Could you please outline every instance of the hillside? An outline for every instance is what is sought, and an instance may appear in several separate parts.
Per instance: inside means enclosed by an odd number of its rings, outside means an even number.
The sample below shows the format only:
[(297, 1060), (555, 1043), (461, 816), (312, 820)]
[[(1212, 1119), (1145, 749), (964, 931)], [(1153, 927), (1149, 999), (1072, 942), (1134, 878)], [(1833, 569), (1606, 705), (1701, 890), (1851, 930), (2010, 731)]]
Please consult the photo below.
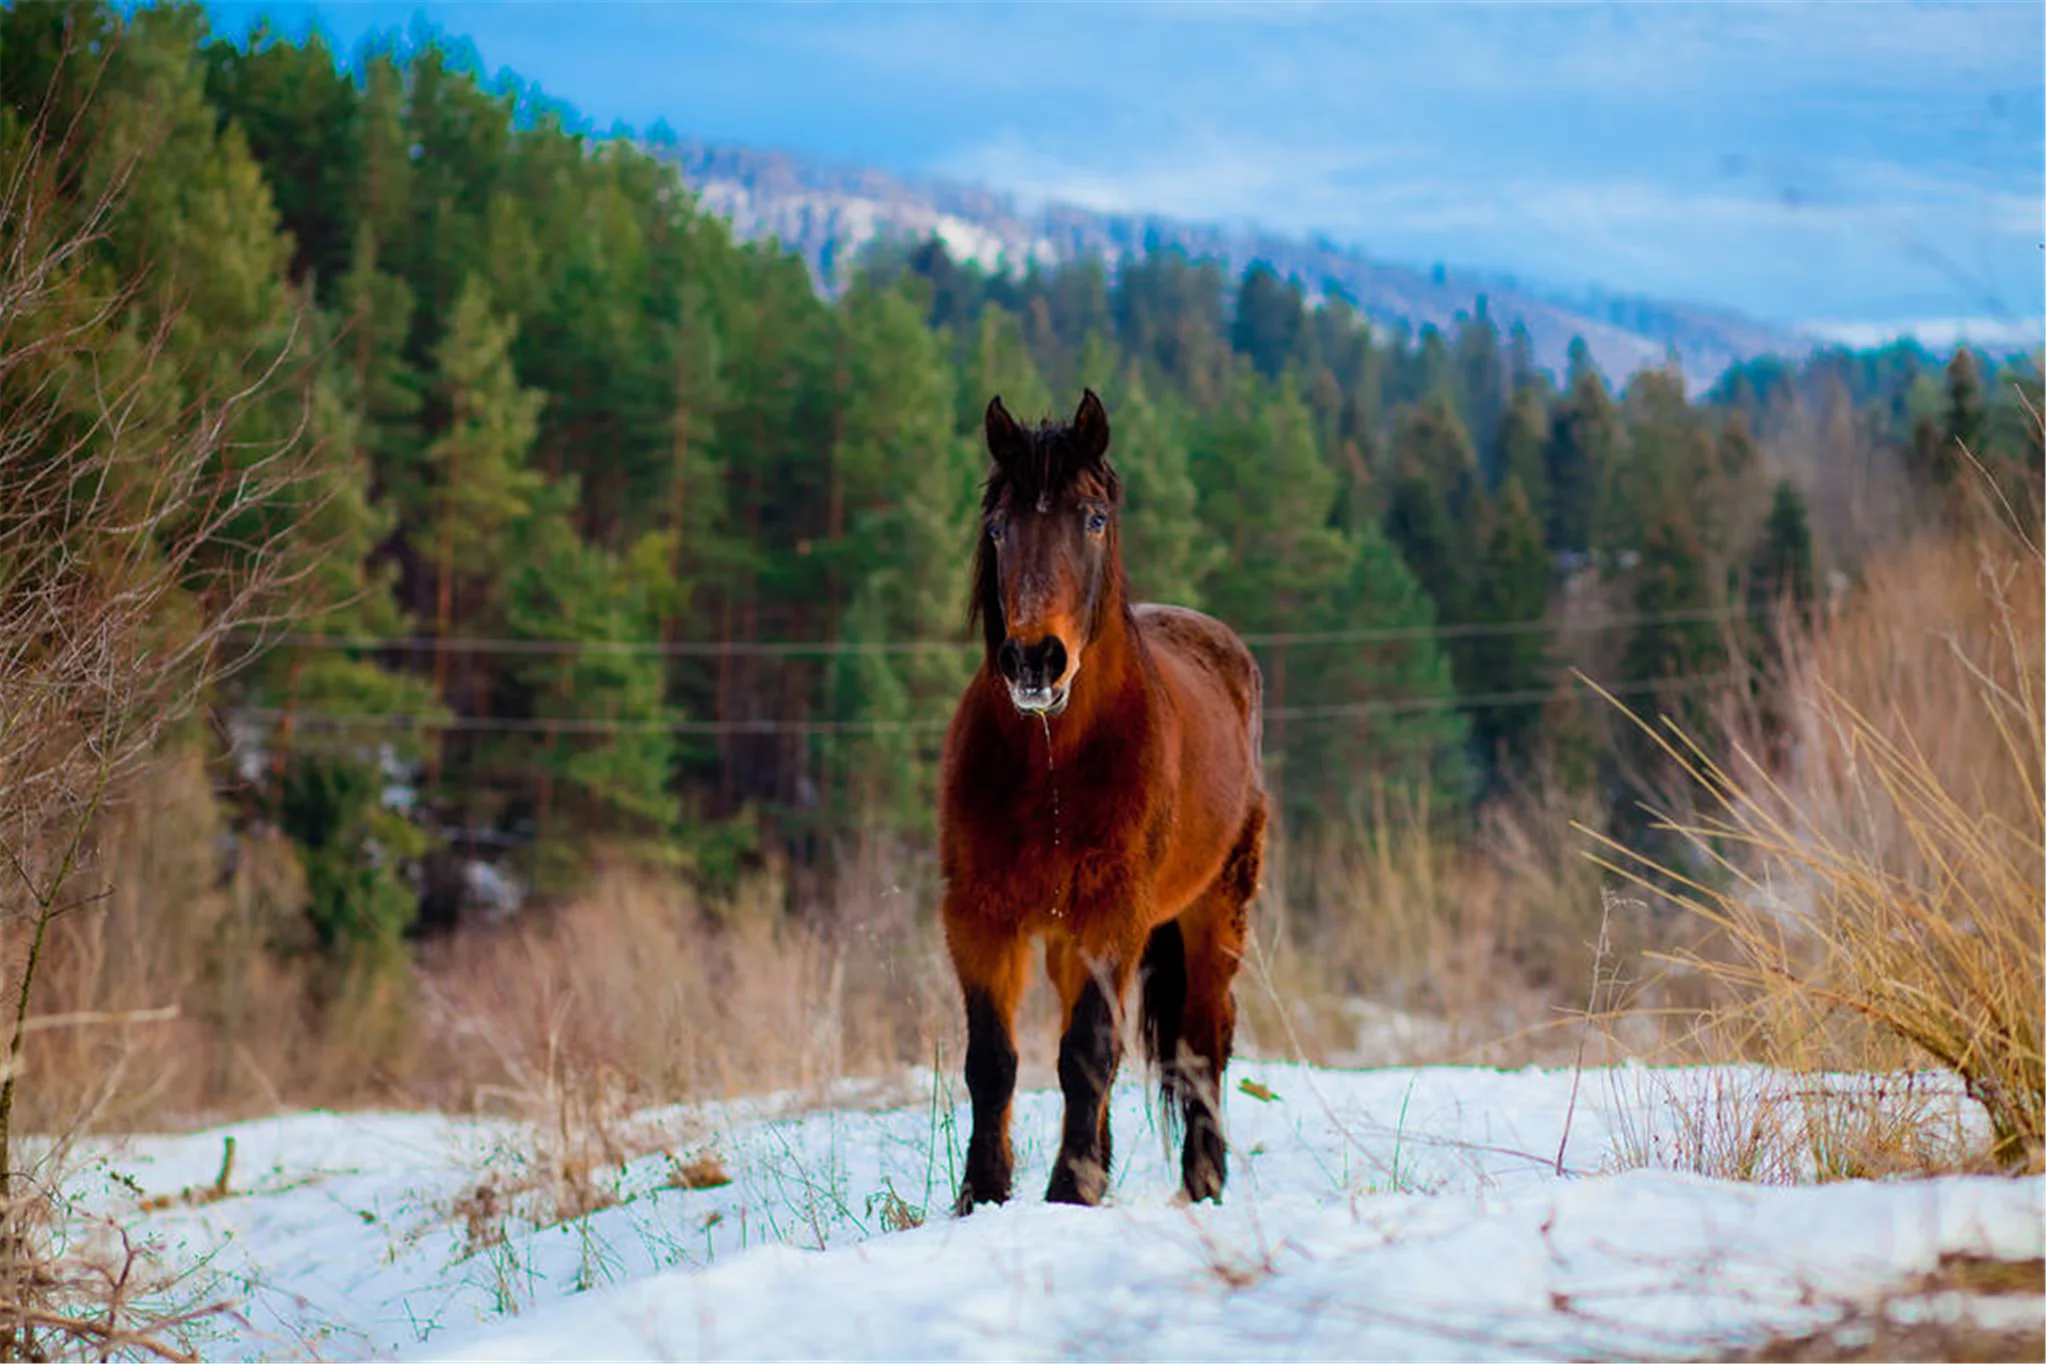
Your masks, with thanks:
[(1796, 335), (1735, 314), (1693, 305), (1601, 294), (1573, 297), (1540, 291), (1512, 278), (1388, 263), (1326, 239), (1308, 240), (1145, 215), (1102, 213), (1059, 203), (1030, 208), (999, 192), (936, 180), (910, 181), (878, 170), (836, 166), (782, 152), (683, 142), (657, 150), (673, 156), (707, 208), (728, 220), (743, 239), (772, 237), (802, 256), (826, 289), (840, 283), (845, 266), (875, 238), (939, 236), (955, 256), (992, 268), (1034, 260), (1050, 264), (1098, 252), (1110, 260), (1155, 246), (1228, 261), (1236, 271), (1260, 259), (1319, 294), (1333, 284), (1356, 300), (1365, 314), (1380, 324), (1448, 327), (1482, 295), (1503, 332), (1518, 321), (1528, 329), (1539, 364), (1561, 373), (1572, 338), (1583, 337), (1602, 371), (1617, 377), (1660, 362), (1674, 349), (1691, 380), (1709, 382), (1731, 364), (1770, 351), (1796, 352), (1807, 347)]

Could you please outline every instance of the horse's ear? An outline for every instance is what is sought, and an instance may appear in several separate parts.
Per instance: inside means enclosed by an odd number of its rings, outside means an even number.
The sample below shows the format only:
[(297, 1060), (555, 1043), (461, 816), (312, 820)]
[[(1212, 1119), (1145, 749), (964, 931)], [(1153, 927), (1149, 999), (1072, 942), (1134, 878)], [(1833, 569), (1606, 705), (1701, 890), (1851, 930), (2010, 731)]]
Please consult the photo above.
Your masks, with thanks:
[(1006, 463), (1014, 452), (1024, 443), (1022, 430), (1003, 404), (997, 394), (989, 401), (985, 417), (985, 432), (989, 453), (998, 465)]
[(1092, 389), (1088, 388), (1084, 393), (1072, 423), (1072, 435), (1080, 456), (1089, 464), (1100, 464), (1105, 457), (1109, 446), (1110, 434), (1108, 419), (1102, 402)]

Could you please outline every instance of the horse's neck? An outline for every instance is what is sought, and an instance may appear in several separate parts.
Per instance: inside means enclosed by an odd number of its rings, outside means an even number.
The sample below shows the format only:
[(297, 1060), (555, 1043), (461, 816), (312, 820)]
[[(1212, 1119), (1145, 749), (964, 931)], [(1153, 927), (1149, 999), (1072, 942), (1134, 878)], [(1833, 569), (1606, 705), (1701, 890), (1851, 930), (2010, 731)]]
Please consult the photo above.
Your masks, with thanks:
[(1121, 606), (1107, 614), (1107, 627), (1088, 644), (1067, 713), (1054, 723), (1060, 748), (1084, 746), (1097, 728), (1109, 724), (1131, 724), (1130, 701), (1147, 686), (1148, 659), (1132, 614)]

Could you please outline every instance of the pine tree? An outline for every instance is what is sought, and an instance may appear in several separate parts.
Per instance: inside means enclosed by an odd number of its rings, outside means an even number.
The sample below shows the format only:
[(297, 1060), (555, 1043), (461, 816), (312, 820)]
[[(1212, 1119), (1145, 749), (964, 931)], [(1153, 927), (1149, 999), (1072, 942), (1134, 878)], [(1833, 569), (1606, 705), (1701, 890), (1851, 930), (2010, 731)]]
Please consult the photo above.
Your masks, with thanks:
[[(1350, 569), (1351, 547), (1329, 523), (1337, 485), (1314, 444), (1311, 415), (1289, 378), (1274, 391), (1266, 389), (1244, 361), (1240, 365), (1223, 411), (1207, 424), (1204, 440), (1196, 446), (1192, 467), (1200, 495), (1201, 518), (1222, 542), (1226, 557), (1208, 578), (1204, 606), (1242, 632), (1295, 630), (1305, 608), (1334, 594)], [(1280, 712), (1299, 699), (1289, 681), (1290, 656), (1282, 647), (1264, 655), (1267, 704)], [(1281, 721), (1268, 728), (1268, 748), (1277, 755), (1274, 776), (1282, 786), (1292, 737)]]
[[(923, 327), (916, 303), (899, 290), (856, 286), (842, 310), (848, 372), (833, 465), (841, 472), (847, 508), (847, 535), (827, 550), (855, 590), (845, 619), (845, 639), (854, 647), (953, 636), (963, 624), (964, 580), (978, 482), (985, 462), (977, 447), (955, 433), (955, 386), (939, 338)], [(940, 734), (935, 728), (914, 729), (916, 717), (940, 713), (952, 702), (979, 661), (964, 644), (956, 653), (897, 653), (857, 650), (834, 660), (830, 685), (837, 719), (873, 728), (832, 742), (829, 768), (844, 784), (845, 813), (869, 831), (928, 832)]]
[(1368, 821), (1382, 808), (1428, 808), (1460, 810), (1474, 787), (1467, 757), (1468, 723), (1459, 709), (1450, 659), (1431, 634), (1439, 615), (1399, 553), (1376, 526), (1366, 523), (1344, 538), (1349, 560), (1338, 583), (1295, 619), (1293, 629), (1334, 635), (1323, 642), (1289, 648), (1292, 718), (1267, 723), (1268, 747), (1276, 733), (1285, 737), (1283, 793), (1287, 815), (1299, 829)]
[(1747, 577), (1750, 607), (1759, 615), (1782, 606), (1792, 611), (1794, 619), (1807, 620), (1817, 596), (1814, 548), (1804, 498), (1787, 478), (1776, 483), (1770, 510)]
[[(436, 399), (447, 415), (440, 435), (426, 448), (422, 459), (433, 481), (421, 508), (423, 538), (433, 545), (434, 619), (436, 636), (451, 634), (462, 586), (479, 584), (488, 593), (492, 577), (506, 564), (504, 537), (508, 527), (529, 514), (544, 480), (525, 465), (527, 452), (535, 437), (543, 394), (520, 387), (509, 357), (514, 328), (494, 315), (486, 288), (473, 276), (463, 287), (451, 323), (436, 351)], [(436, 692), (445, 699), (446, 652), (436, 651)]]
[[(674, 804), (666, 795), (672, 751), (661, 659), (650, 652), (612, 648), (653, 639), (669, 609), (671, 548), (663, 535), (648, 535), (621, 557), (584, 541), (573, 529), (574, 485), (556, 482), (535, 492), (505, 538), (499, 561), (507, 567), (498, 609), (510, 638), (594, 646), (520, 655), (496, 686), (512, 715), (540, 722), (536, 732), (499, 735), (483, 746), (470, 780), (498, 771), (538, 774), (537, 789), (514, 789), (517, 797), (528, 798), (536, 835), (529, 859), (535, 886), (554, 892), (574, 884), (590, 867), (594, 836), (657, 845), (674, 821)], [(578, 721), (616, 728), (580, 733)]]
[(1550, 509), (1547, 453), (1552, 433), (1547, 406), (1539, 387), (1531, 382), (1516, 388), (1502, 419), (1496, 464), (1502, 484), (1517, 479), (1538, 522), (1547, 527)]
[(1057, 405), (1038, 372), (1024, 340), (1019, 319), (1000, 307), (983, 309), (961, 369), (955, 411), (955, 428), (962, 438), (970, 438), (980, 430), (987, 404), (995, 395), (1003, 398), (1006, 407), (1022, 421), (1033, 422), (1052, 415)]
[(1619, 416), (1604, 382), (1581, 339), (1572, 343), (1566, 392), (1555, 409), (1547, 457), (1549, 495), (1548, 542), (1552, 549), (1582, 554), (1593, 549), (1600, 508), (1618, 460)]
[[(1644, 531), (1639, 563), (1634, 574), (1633, 604), (1640, 621), (1629, 634), (1622, 665), (1623, 681), (1647, 689), (1637, 700), (1648, 713), (1666, 714), (1695, 738), (1703, 738), (1709, 720), (1707, 684), (1726, 664), (1722, 623), (1708, 614), (1722, 605), (1704, 546), (1688, 510), (1673, 499), (1654, 510)], [(1667, 769), (1659, 749), (1645, 736), (1629, 731), (1624, 742), (1645, 772), (1656, 773)]]
[(1231, 343), (1236, 353), (1249, 359), (1254, 369), (1266, 379), (1276, 379), (1300, 354), (1306, 326), (1304, 299), (1298, 284), (1282, 282), (1269, 264), (1261, 261), (1253, 264), (1243, 277), (1237, 295), (1235, 316), (1231, 331)]
[(1476, 491), (1475, 459), (1468, 439), (1445, 394), (1437, 392), (1403, 413), (1392, 446), (1398, 469), (1388, 495), (1385, 531), (1434, 602), (1438, 618), (1457, 623), (1467, 618), (1469, 610), (1470, 567), (1476, 556), (1467, 527), (1477, 519), (1459, 520), (1470, 508)]
[[(1460, 317), (1455, 342), (1455, 360), (1457, 408), (1477, 452), (1489, 459), (1497, 447), (1500, 422), (1507, 402), (1507, 369), (1500, 349), (1498, 331), (1490, 316), (1485, 295), (1477, 297), (1474, 313)], [(1496, 466), (1485, 469), (1488, 483), (1496, 483), (1503, 475)]]
[(1112, 432), (1110, 458), (1123, 481), (1124, 501), (1118, 532), (1133, 593), (1139, 599), (1199, 607), (1203, 599), (1202, 584), (1223, 556), (1223, 548), (1206, 533), (1199, 512), (1199, 491), (1192, 474), (1187, 448), (1172, 414), (1154, 403), (1140, 372), (1132, 366), (1118, 381), (1103, 386), (1102, 393), (1109, 412)]
[[(1468, 660), (1467, 675), (1459, 678), (1467, 693), (1485, 695), (1537, 693), (1550, 681), (1547, 632), (1538, 626), (1547, 604), (1550, 570), (1539, 522), (1518, 479), (1510, 476), (1489, 511), (1483, 558), (1478, 565), (1472, 600), (1472, 619), (1482, 624), (1515, 629), (1470, 637), (1463, 651)], [(1483, 753), (1521, 762), (1531, 755), (1533, 727), (1540, 717), (1536, 706), (1513, 701), (1478, 706), (1474, 713), (1476, 737)]]
[[(1963, 346), (1956, 349), (1946, 371), (1946, 401), (1944, 413), (1944, 435), (1953, 452), (1950, 459), (1956, 463), (1966, 458), (1963, 450), (1979, 459), (1985, 454), (1984, 441), (1989, 426), (1979, 363), (1971, 350)], [(1949, 465), (1939, 481), (1943, 484), (1952, 482), (1954, 465)]]

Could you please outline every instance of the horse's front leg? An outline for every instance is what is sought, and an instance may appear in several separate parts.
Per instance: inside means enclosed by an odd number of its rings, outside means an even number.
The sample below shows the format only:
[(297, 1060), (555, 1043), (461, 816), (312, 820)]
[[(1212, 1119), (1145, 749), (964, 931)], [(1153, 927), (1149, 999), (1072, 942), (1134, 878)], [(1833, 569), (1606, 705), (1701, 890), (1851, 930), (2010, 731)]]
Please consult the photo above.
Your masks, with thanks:
[(1105, 944), (1090, 954), (1080, 942), (1065, 939), (1051, 948), (1048, 964), (1064, 1005), (1065, 1022), (1056, 1067), (1066, 1107), (1061, 1146), (1047, 1189), (1046, 1201), (1090, 1205), (1098, 1204), (1107, 1190), (1112, 1152), (1108, 1102), (1121, 1057), (1120, 1013), (1137, 955), (1120, 942)]
[(972, 1106), (972, 1126), (964, 1176), (957, 1196), (956, 1212), (964, 1216), (980, 1203), (1007, 1201), (1012, 1188), (1013, 1158), (1008, 1132), (1011, 1106), (1018, 1070), (1013, 1023), (1027, 977), (1027, 939), (1018, 932), (1005, 932), (974, 918), (969, 907), (948, 899), (944, 913), (947, 942), (962, 991), (968, 1035), (964, 1074)]

